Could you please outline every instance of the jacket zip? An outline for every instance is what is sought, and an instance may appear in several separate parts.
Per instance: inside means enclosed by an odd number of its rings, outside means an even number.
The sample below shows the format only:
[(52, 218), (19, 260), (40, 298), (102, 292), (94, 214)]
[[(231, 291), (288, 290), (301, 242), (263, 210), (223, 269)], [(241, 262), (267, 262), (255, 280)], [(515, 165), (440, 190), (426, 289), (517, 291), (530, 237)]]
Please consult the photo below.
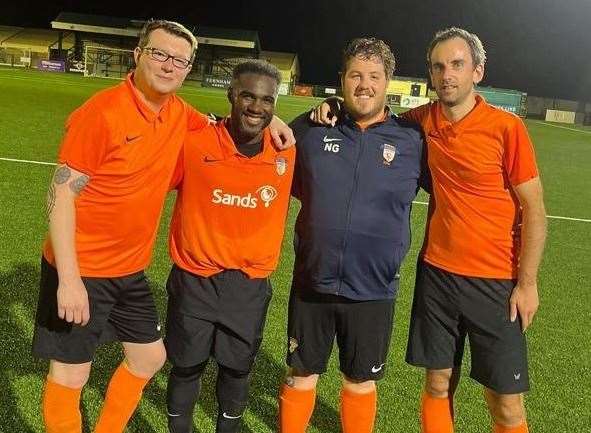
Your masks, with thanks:
[(360, 149), (358, 154), (353, 181), (354, 183), (349, 200), (347, 214), (347, 220), (345, 230), (344, 232), (342, 245), (339, 257), (338, 273), (339, 281), (337, 290), (335, 294), (339, 295), (342, 288), (343, 277), (342, 273), (343, 267), (343, 260), (344, 254), (347, 244), (347, 239), (350, 227), (353, 203), (353, 200), (356, 195), (358, 187), (359, 168), (364, 151), (363, 140), (365, 130), (360, 132), (359, 139)]

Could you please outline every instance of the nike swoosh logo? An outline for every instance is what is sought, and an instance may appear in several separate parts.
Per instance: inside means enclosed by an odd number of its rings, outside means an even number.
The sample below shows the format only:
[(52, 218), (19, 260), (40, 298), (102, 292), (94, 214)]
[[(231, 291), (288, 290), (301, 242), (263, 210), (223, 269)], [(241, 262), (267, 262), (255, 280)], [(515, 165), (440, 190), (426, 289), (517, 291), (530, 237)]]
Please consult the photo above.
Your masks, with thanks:
[(174, 414), (168, 413), (168, 416), (171, 417), (178, 417), (182, 415), (180, 414)]
[(132, 142), (141, 137), (141, 135), (137, 135), (135, 136), (126, 136), (126, 142), (128, 143)]
[(208, 163), (220, 161), (217, 159), (206, 156), (204, 158), (204, 162)]
[(329, 138), (329, 137), (325, 135), (323, 139), (323, 142), (326, 143), (334, 142), (338, 141), (342, 141), (342, 139), (334, 138)]
[(242, 415), (235, 416), (231, 416), (229, 415), (225, 412), (223, 412), (223, 417), (227, 419), (237, 419), (242, 417)]
[(372, 366), (371, 371), (373, 372), (371, 373), (376, 373), (383, 369), (384, 364), (382, 364), (378, 367)]

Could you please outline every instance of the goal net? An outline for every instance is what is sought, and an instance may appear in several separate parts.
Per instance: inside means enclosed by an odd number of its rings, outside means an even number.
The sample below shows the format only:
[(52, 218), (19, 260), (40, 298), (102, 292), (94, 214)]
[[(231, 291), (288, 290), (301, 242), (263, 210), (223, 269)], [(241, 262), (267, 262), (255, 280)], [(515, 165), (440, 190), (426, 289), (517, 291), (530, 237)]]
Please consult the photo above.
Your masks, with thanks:
[(95, 46), (85, 46), (84, 55), (84, 76), (91, 77), (113, 78), (120, 79), (125, 77), (135, 65), (132, 50)]

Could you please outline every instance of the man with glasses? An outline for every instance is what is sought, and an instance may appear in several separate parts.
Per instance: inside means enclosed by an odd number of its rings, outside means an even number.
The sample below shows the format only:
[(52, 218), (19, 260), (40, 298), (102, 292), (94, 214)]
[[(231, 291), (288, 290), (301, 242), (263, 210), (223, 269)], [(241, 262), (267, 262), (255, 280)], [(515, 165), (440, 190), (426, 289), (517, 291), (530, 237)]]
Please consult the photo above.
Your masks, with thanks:
[(49, 231), (43, 250), (40, 290), (33, 347), (33, 355), (50, 360), (42, 405), (45, 428), (48, 433), (81, 433), (80, 397), (82, 388), (87, 383), (96, 347), (103, 342), (116, 340), (122, 342), (125, 358), (110, 380), (95, 433), (121, 433), (139, 402), (144, 386), (163, 365), (166, 357), (155, 305), (144, 272), (149, 263), (164, 202), (187, 130), (199, 130), (208, 124), (207, 120), (175, 95), (190, 70), (197, 45), (195, 37), (181, 24), (157, 19), (146, 23), (134, 53), (136, 68), (123, 83), (97, 93), (69, 116), (59, 154), (59, 161), (49, 189), (47, 204)]

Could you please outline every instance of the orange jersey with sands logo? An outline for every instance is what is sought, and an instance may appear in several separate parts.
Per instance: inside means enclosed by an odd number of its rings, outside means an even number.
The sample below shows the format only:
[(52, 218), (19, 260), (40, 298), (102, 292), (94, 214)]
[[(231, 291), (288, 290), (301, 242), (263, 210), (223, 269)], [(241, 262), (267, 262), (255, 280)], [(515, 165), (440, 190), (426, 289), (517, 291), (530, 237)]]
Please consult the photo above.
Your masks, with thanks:
[[(66, 132), (58, 156), (59, 162), (90, 176), (90, 181), (75, 200), (76, 223), (75, 246), (81, 275), (88, 277), (117, 277), (131, 274), (146, 268), (149, 264), (166, 193), (170, 190), (171, 181), (188, 128), (199, 130), (207, 125), (207, 119), (176, 96), (171, 96), (158, 114), (154, 113), (140, 98), (130, 76), (123, 83), (98, 93), (71, 114), (66, 124)], [(43, 255), (53, 265), (55, 260), (49, 236), (46, 238)]]
[(521, 212), (513, 187), (538, 176), (533, 147), (523, 122), (519, 117), (488, 104), (477, 94), (477, 103), (471, 112), (458, 122), (452, 123), (444, 116), (439, 101), (406, 112), (402, 116), (422, 125), (428, 143), (428, 162), (432, 178), (432, 192), (429, 209), (429, 217), (423, 253), (424, 260), (432, 265), (460, 275), (488, 278), (513, 279), (517, 277)]
[(171, 258), (180, 268), (197, 275), (208, 277), (227, 269), (239, 269), (252, 278), (264, 278), (274, 271), (278, 261), (290, 197), (290, 192), (295, 160), (295, 147), (282, 151), (275, 150), (268, 128), (264, 133), (261, 153), (251, 158), (245, 157), (239, 153), (225, 125), (224, 120), (197, 133), (189, 134), (177, 174), (180, 181), (170, 232), (169, 243)]

